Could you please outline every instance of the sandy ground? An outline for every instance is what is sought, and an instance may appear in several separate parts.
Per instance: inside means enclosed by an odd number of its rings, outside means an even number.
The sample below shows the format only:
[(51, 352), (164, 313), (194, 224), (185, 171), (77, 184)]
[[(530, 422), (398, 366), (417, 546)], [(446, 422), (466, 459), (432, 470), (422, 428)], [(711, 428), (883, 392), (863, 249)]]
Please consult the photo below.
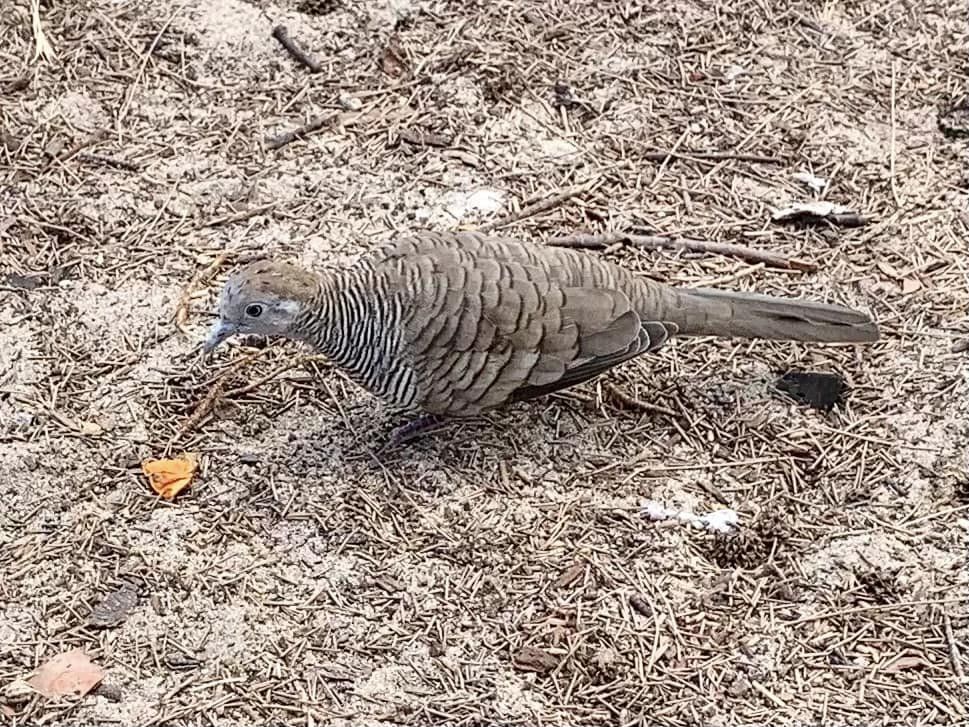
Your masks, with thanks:
[[(965, 724), (969, 637), (966, 512), (969, 508), (967, 366), (969, 284), (965, 112), (950, 113), (966, 88), (966, 20), (952, 3), (613, 3), (170, 0), (101, 3), (52, 1), (40, 8), (56, 60), (35, 60), (29, 13), (9, 2), (0, 8), (0, 715), (19, 724), (713, 724)], [(790, 272), (721, 256), (647, 252), (620, 246), (603, 253), (647, 274), (686, 284), (715, 284), (838, 301), (873, 310), (885, 332), (878, 345), (830, 347), (704, 340), (680, 341), (573, 393), (501, 411), (376, 459), (370, 451), (394, 421), (325, 363), (304, 361), (291, 346), (242, 340), (205, 363), (196, 353), (223, 275), (253, 254), (286, 255), (316, 266), (340, 265), (401, 230), (492, 224), (579, 184), (577, 194), (500, 229), (535, 240), (576, 231), (635, 230), (730, 241), (812, 260), (818, 272)], [(79, 645), (106, 671), (102, 687), (81, 699), (51, 700), (18, 691), (15, 683), (53, 655)], [(772, 207), (813, 197), (793, 176), (803, 170), (830, 181), (822, 196), (872, 217), (866, 227), (786, 226), (770, 222)], [(771, 390), (773, 378), (791, 368), (842, 373), (852, 388), (845, 401), (827, 414), (796, 404)], [(202, 466), (194, 486), (170, 503), (153, 495), (138, 467), (143, 458), (199, 452)], [(641, 517), (646, 498), (700, 512), (728, 506), (740, 513), (741, 531), (732, 538)], [(126, 584), (138, 595), (118, 624), (94, 629), (91, 608)], [(269, 35), (277, 22), (317, 55), (323, 69), (311, 74)], [(329, 119), (319, 131), (274, 151), (265, 139), (318, 117)], [(620, 403), (606, 386), (676, 412), (673, 417)], [(695, 158), (711, 150), (773, 159)], [(658, 161), (648, 153), (672, 150), (684, 155)]]

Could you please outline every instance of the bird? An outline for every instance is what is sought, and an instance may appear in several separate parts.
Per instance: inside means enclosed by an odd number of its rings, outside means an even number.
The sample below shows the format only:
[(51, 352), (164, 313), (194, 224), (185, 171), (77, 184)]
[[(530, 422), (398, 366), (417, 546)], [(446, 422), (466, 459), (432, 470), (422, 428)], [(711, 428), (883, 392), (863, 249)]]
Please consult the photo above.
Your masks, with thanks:
[(394, 445), (450, 420), (471, 417), (514, 402), (527, 401), (581, 384), (624, 362), (656, 350), (675, 337), (694, 336), (832, 343), (865, 343), (879, 340), (879, 327), (870, 314), (839, 305), (739, 291), (675, 286), (647, 278), (592, 253), (478, 232), (428, 230), (411, 233), (381, 244), (346, 267), (317, 271), (283, 259), (258, 259), (230, 274), (219, 295), (218, 316), (201, 347), (207, 354), (233, 335), (252, 334), (300, 341), (323, 354), (350, 378), (408, 420), (392, 431), (388, 443)]

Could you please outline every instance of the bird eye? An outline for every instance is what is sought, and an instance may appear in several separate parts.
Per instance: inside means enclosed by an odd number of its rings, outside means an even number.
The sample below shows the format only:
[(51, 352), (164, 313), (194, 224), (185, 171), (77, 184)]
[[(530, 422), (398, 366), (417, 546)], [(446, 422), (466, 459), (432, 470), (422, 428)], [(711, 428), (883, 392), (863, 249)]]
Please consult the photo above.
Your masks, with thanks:
[(251, 304), (246, 307), (245, 312), (247, 316), (255, 318), (259, 317), (263, 311), (263, 307), (258, 304)]

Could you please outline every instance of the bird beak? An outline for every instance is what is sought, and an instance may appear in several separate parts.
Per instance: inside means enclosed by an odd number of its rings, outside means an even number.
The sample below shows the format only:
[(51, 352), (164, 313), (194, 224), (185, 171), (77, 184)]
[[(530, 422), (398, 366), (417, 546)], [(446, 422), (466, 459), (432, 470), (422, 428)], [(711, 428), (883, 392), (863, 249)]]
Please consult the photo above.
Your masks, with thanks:
[(210, 328), (203, 346), (203, 352), (208, 353), (215, 349), (221, 343), (236, 332), (236, 326), (220, 319)]

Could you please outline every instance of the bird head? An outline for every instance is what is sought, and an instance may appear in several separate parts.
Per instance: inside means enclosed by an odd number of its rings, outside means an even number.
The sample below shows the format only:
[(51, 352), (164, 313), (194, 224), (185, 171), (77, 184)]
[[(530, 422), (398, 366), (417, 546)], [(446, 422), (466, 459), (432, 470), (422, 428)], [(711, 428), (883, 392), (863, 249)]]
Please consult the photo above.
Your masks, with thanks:
[(319, 289), (320, 281), (316, 275), (292, 263), (275, 261), (257, 261), (232, 274), (226, 282), (219, 299), (218, 312), (219, 318), (210, 329), (203, 345), (204, 352), (210, 352), (230, 336), (246, 334), (297, 338), (296, 323), (300, 313), (312, 300)]

